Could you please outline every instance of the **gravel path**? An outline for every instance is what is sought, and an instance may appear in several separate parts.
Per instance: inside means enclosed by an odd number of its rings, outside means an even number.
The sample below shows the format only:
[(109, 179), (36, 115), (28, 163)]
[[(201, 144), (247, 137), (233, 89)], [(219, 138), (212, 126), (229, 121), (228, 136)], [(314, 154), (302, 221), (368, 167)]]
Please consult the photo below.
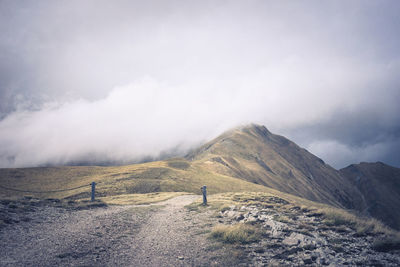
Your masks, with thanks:
[(134, 257), (132, 262), (134, 266), (200, 266), (211, 262), (205, 250), (209, 242), (198, 234), (198, 230), (197, 225), (201, 225), (203, 217), (195, 216), (191, 216), (191, 214), (184, 210), (184, 206), (193, 202), (199, 196), (182, 196), (164, 202), (166, 207), (153, 215), (146, 225), (144, 225), (139, 233), (136, 237), (136, 245), (133, 249)]
[(33, 212), (27, 214), (28, 220), (7, 226), (0, 231), (0, 266), (211, 266), (222, 266), (231, 264), (227, 260), (225, 248), (210, 249), (211, 240), (207, 240), (207, 232), (215, 222), (215, 218), (209, 216), (212, 212), (197, 213), (186, 210), (184, 206), (191, 203), (200, 196), (186, 195), (177, 197), (155, 205), (129, 206), (112, 206), (85, 210), (73, 211), (61, 208), (49, 207), (39, 207)]

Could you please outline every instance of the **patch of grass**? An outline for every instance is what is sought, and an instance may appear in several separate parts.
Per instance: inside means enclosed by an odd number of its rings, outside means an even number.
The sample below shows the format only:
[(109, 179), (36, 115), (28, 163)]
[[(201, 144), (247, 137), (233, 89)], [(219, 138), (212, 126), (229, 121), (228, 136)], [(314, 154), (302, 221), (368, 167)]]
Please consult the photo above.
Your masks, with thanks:
[[(129, 176), (127, 178), (130, 179), (138, 178), (141, 179), (160, 179), (165, 176), (167, 175), (170, 170), (170, 169), (162, 167), (157, 167), (155, 168), (148, 168), (141, 172), (135, 172)], [(122, 178), (122, 179), (126, 179), (126, 178)]]
[(236, 244), (245, 244), (253, 242), (259, 241), (261, 237), (261, 231), (257, 227), (250, 225), (240, 223), (233, 225), (218, 225), (213, 228), (210, 234), (211, 237), (225, 243)]
[(382, 223), (376, 219), (359, 217), (345, 210), (334, 208), (325, 208), (318, 210), (323, 214), (323, 218), (324, 218), (322, 222), (329, 226), (346, 226), (356, 230), (357, 234), (356, 235), (372, 234), (376, 234), (397, 235), (396, 231), (393, 230), (387, 227)]
[[(132, 184), (128, 184), (124, 185), (126, 194), (142, 194), (156, 192), (160, 192), (161, 190), (161, 181), (158, 179), (136, 179)], [(121, 189), (123, 188), (122, 186)]]
[(289, 202), (281, 197), (277, 197), (276, 195), (270, 194), (263, 192), (244, 192), (242, 193), (238, 193), (234, 195), (232, 199), (235, 201), (244, 203), (249, 204), (259, 204), (257, 205), (264, 204), (262, 205), (271, 204), (279, 204), (284, 205), (289, 204)]
[(276, 221), (284, 223), (288, 223), (289, 222), (289, 218), (287, 216), (283, 215), (274, 215), (273, 219)]
[(171, 160), (167, 161), (168, 166), (176, 169), (186, 170), (190, 168), (190, 166), (191, 166), (189, 162), (182, 160)]
[(197, 235), (201, 235), (210, 233), (212, 231), (209, 229), (205, 229), (197, 231), (193, 234)]
[(359, 236), (357, 237), (363, 236), (369, 233), (373, 233), (374, 231), (374, 226), (371, 224), (366, 224), (364, 225), (357, 225), (356, 227), (356, 231), (355, 236)]
[(336, 209), (328, 209), (330, 208), (323, 210), (324, 216), (324, 218), (323, 223), (324, 223), (329, 226), (333, 226), (346, 225), (353, 226), (355, 223), (355, 216), (342, 210)]
[[(95, 208), (108, 206), (103, 202), (101, 200), (97, 199), (93, 202), (88, 199), (78, 200), (80, 201), (74, 201), (63, 199), (58, 199), (52, 198), (44, 199), (22, 198), (23, 199), (9, 200), (5, 201), (9, 204), (3, 210), (13, 211), (13, 213), (19, 213), (21, 214), (29, 212), (33, 212), (36, 210), (35, 207), (42, 206), (50, 206), (60, 208), (70, 209), (77, 210)], [(1, 202), (5, 202), (2, 199)]]
[(157, 193), (137, 194), (124, 194), (104, 197), (100, 197), (99, 199), (107, 204), (114, 205), (132, 205), (147, 204), (159, 202), (167, 200), (174, 197), (186, 194), (188, 193), (180, 192), (155, 192)]

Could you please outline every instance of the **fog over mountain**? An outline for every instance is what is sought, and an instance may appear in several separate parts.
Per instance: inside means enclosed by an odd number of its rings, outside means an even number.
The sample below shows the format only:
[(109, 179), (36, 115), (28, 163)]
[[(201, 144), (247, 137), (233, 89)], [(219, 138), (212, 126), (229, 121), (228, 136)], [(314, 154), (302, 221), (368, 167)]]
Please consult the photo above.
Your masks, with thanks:
[(400, 167), (400, 58), (400, 22), (398, 1), (337, 1), (328, 3), (319, 1), (293, 2), (271, 1), (127, 1), (4, 1), (0, 2), (0, 143), (0, 167), (18, 167), (81, 163), (125, 163), (170, 154), (182, 154), (232, 127), (252, 122), (266, 125), (271, 131), (288, 137), (337, 168), (362, 161), (380, 161)]

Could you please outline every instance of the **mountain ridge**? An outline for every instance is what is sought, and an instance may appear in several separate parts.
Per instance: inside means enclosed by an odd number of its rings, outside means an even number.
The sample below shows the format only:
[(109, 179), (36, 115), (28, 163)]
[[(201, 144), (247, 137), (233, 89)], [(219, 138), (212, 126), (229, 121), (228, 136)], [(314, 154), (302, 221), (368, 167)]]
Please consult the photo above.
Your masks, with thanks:
[(210, 165), (220, 165), (212, 167), (219, 173), (240, 178), (285, 192), (312, 200), (335, 205), (341, 207), (361, 209), (364, 204), (360, 195), (356, 190), (352, 190), (351, 185), (338, 171), (328, 165), (321, 159), (310, 153), (285, 137), (273, 134), (264, 126), (252, 124), (248, 126), (238, 127), (223, 134), (187, 155), (187, 159), (203, 162), (206, 168)]
[[(400, 214), (391, 212), (397, 205), (400, 198), (400, 189), (393, 187), (393, 181), (383, 186), (365, 186), (365, 184), (376, 185), (378, 173), (370, 173), (364, 177), (370, 182), (357, 187), (356, 179), (345, 170), (336, 170), (314, 155), (283, 136), (273, 134), (265, 126), (251, 124), (229, 130), (187, 154), (184, 158), (176, 158), (133, 165), (100, 167), (90, 166), (75, 166), (5, 169), (0, 169), (0, 184), (10, 188), (32, 191), (48, 191), (87, 185), (87, 187), (60, 193), (42, 193), (40, 197), (81, 199), (90, 197), (89, 184), (93, 181), (97, 183), (96, 194), (101, 198), (105, 199), (120, 195), (138, 194), (160, 192), (181, 192), (198, 193), (201, 185), (207, 185), (210, 194), (225, 192), (241, 192), (245, 191), (262, 192), (280, 192), (309, 200), (334, 206), (340, 208), (351, 209), (363, 214), (372, 216), (383, 221), (394, 228), (399, 229)], [(15, 192), (0, 188), (0, 197), (25, 196), (23, 192)], [(373, 199), (368, 194), (373, 188), (378, 188)], [(386, 167), (377, 170), (383, 171), (383, 175), (390, 175)], [(387, 197), (388, 188), (396, 190)], [(396, 186), (400, 178), (394, 178)], [(397, 174), (400, 169), (392, 167)], [(379, 209), (383, 205), (388, 207)], [(370, 206), (375, 205), (375, 210)]]
[(400, 169), (388, 165), (381, 162), (370, 163), (362, 162), (359, 164), (352, 164), (347, 167), (340, 170), (340, 171), (362, 194), (366, 203), (366, 207), (364, 213), (368, 214), (383, 221), (394, 229), (400, 229), (400, 210), (397, 208), (400, 207)]

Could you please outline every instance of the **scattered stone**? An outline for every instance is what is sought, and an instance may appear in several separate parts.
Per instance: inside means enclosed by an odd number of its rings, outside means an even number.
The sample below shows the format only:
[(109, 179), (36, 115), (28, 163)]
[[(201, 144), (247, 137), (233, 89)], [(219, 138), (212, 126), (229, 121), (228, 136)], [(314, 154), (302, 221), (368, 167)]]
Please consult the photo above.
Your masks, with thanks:
[[(273, 208), (266, 208), (264, 204), (257, 206), (241, 206), (236, 213), (225, 212), (220, 220), (225, 224), (240, 223), (252, 224), (261, 229), (263, 236), (260, 241), (250, 244), (243, 244), (241, 248), (248, 257), (244, 260), (247, 266), (300, 266), (304, 265), (331, 266), (357, 265), (362, 266), (400, 266), (400, 255), (395, 253), (384, 253), (376, 250), (385, 250), (380, 247), (391, 247), (387, 250), (397, 249), (397, 245), (387, 244), (383, 246), (375, 241), (385, 234), (378, 234), (366, 233), (362, 235), (357, 235), (355, 230), (345, 226), (327, 226), (322, 221), (322, 214), (313, 210), (296, 208), (283, 209), (278, 205)], [(280, 199), (270, 199), (270, 201), (280, 202)]]
[(312, 264), (313, 262), (312, 258), (311, 257), (307, 257), (303, 259), (304, 264)]
[(266, 250), (262, 247), (256, 247), (254, 250), (255, 253), (264, 253), (265, 251)]
[(245, 217), (244, 218), (243, 214), (239, 213), (241, 214), (237, 215), (235, 219), (237, 220), (235, 221), (240, 221), (244, 219)]
[(236, 217), (237, 213), (237, 212), (230, 210), (227, 211), (223, 214), (228, 217), (232, 217), (230, 218)]

